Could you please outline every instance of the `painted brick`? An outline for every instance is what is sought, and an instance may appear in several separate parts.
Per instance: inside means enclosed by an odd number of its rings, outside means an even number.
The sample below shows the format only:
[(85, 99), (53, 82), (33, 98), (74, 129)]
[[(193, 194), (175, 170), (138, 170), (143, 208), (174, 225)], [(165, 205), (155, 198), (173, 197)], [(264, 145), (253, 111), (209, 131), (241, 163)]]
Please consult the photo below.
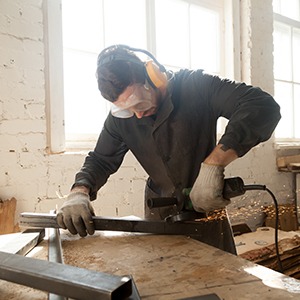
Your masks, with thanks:
[(146, 181), (146, 179), (136, 179), (132, 181), (132, 189), (134, 192), (135, 193), (141, 193), (143, 194), (145, 189)]
[[(122, 168), (118, 170), (117, 175), (118, 178), (130, 179), (136, 175), (135, 169), (132, 165), (131, 167), (123, 166)], [(110, 176), (113, 178), (116, 176), (114, 175)]]
[(22, 49), (26, 52), (33, 54), (31, 55), (35, 55), (39, 56), (44, 57), (44, 45), (42, 41), (38, 41), (27, 39), (26, 39), (22, 41)]
[[(19, 18), (15, 18), (8, 15), (2, 15), (1, 13), (0, 19), (0, 23), (2, 30), (4, 29), (7, 33), (8, 34), (22, 40), (24, 39), (28, 39), (37, 40), (37, 41), (42, 40), (43, 36), (43, 28), (40, 23), (33, 23), (29, 20), (23, 20)], [(8, 2), (7, 0), (6, 3)]]
[(43, 120), (3, 120), (0, 129), (0, 134), (21, 134), (33, 132), (41, 133), (42, 132), (46, 132), (46, 122)]
[[(3, 88), (2, 91), (4, 90), (5, 92), (4, 96), (8, 96), (14, 99), (20, 99), (29, 100), (33, 99), (38, 103), (45, 103), (45, 94), (44, 85), (33, 87), (35, 88), (29, 88), (29, 84), (19, 83), (15, 83), (9, 82), (9, 85), (6, 84)], [(1, 86), (1, 81), (0, 83), (0, 88)], [(33, 84), (32, 82), (31, 85)]]
[(2, 61), (2, 65), (7, 68), (27, 69), (31, 69), (40, 70), (44, 68), (44, 59), (42, 55), (33, 53), (19, 49), (11, 49), (11, 51), (1, 51)]
[(0, 161), (1, 169), (3, 172), (5, 168), (7, 170), (11, 169), (11, 167), (16, 165), (18, 160), (18, 153), (14, 152), (16, 151), (9, 150), (9, 148), (4, 149), (1, 149), (0, 154)]
[(4, 103), (1, 99), (0, 97), (0, 122), (3, 118), (3, 109)]
[(3, 109), (2, 116), (3, 114), (3, 119), (9, 120), (16, 119), (21, 119), (25, 120), (29, 119), (45, 119), (45, 105), (42, 103), (35, 103), (34, 100), (26, 101), (10, 99), (3, 102)]
[(20, 136), (17, 138), (13, 135), (8, 135), (6, 134), (0, 135), (0, 144), (5, 145), (5, 148), (9, 151), (19, 152), (22, 151), (31, 151), (35, 150), (44, 149), (46, 144), (46, 137), (44, 133), (28, 133), (30, 134), (25, 134)]
[(44, 155), (38, 151), (32, 152), (24, 151), (26, 152), (20, 152), (19, 155), (19, 165), (24, 169), (32, 169), (35, 167), (40, 166), (44, 166), (43, 163)]
[[(4, 55), (3, 57), (4, 53), (6, 55), (8, 54), (10, 49), (18, 49), (18, 50), (22, 49), (24, 44), (23, 41), (20, 40), (6, 34), (0, 34), (0, 46), (1, 62), (2, 62)], [(0, 15), (1, 17), (1, 13), (0, 11)], [(10, 45), (9, 46), (9, 47), (6, 46)], [(1, 26), (0, 29), (1, 31)]]
[[(37, 187), (40, 179), (45, 181), (46, 177), (47, 179), (47, 174), (45, 168), (41, 165), (35, 165), (30, 168), (23, 168), (21, 164), (19, 162), (11, 169), (9, 174), (11, 178), (11, 184), (14, 184), (18, 186), (18, 184), (26, 184), (27, 181), (30, 184), (35, 184)], [(36, 197), (37, 194), (32, 194), (32, 197)]]

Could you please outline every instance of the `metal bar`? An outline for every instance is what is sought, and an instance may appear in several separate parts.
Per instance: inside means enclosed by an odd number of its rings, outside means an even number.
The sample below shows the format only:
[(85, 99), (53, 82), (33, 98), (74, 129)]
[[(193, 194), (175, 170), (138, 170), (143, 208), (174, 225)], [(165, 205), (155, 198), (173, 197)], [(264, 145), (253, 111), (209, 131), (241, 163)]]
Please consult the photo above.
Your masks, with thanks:
[[(48, 228), (48, 261), (53, 262), (59, 263), (63, 263), (62, 247), (61, 242), (59, 229), (55, 228)], [(48, 296), (48, 300), (66, 300), (69, 299), (61, 295), (57, 295), (49, 292)], [(52, 210), (51, 209), (50, 214), (55, 214), (57, 210)]]
[(48, 260), (52, 262), (63, 263), (63, 259), (61, 241), (60, 236), (59, 229), (55, 228), (49, 228), (49, 237), (48, 246), (49, 244), (48, 253)]
[[(207, 219), (196, 221), (185, 221), (172, 223), (164, 221), (139, 220), (133, 219), (108, 218), (98, 217), (93, 217), (94, 225), (96, 230), (120, 231), (129, 232), (152, 233), (158, 234), (177, 235), (190, 235), (201, 236), (202, 232), (205, 232), (209, 223), (210, 222), (203, 221)], [(26, 213), (21, 213), (20, 225), (30, 227), (34, 227), (45, 228), (45, 227), (60, 228), (56, 221), (56, 216), (48, 214)]]
[[(62, 247), (61, 242), (59, 229), (55, 228), (48, 228), (49, 237), (48, 242), (48, 261), (53, 262), (64, 264), (63, 263)], [(67, 300), (67, 298), (61, 295), (57, 295), (52, 293), (49, 293), (48, 298), (48, 300)]]
[(125, 299), (132, 294), (132, 283), (129, 276), (117, 276), (76, 267), (68, 265), (64, 265), (47, 261), (1, 252), (0, 253), (0, 279), (7, 280), (19, 284), (65, 296), (71, 298), (84, 300), (97, 299)]
[(130, 275), (128, 276), (131, 278), (132, 284), (132, 292), (131, 296), (126, 300), (141, 300), (139, 293), (134, 281), (133, 277)]
[[(55, 228), (48, 228), (48, 236), (49, 234), (48, 243), (48, 260), (52, 262), (63, 263), (62, 246), (61, 244), (60, 233), (59, 229)], [(51, 210), (50, 213), (51, 214), (55, 216), (56, 214), (56, 210)]]
[(5, 244), (0, 246), (0, 251), (9, 253), (14, 254), (25, 255), (30, 251), (44, 238), (45, 234), (45, 230), (43, 229), (27, 229), (21, 233), (15, 234), (15, 238), (11, 240), (10, 240), (9, 244)]

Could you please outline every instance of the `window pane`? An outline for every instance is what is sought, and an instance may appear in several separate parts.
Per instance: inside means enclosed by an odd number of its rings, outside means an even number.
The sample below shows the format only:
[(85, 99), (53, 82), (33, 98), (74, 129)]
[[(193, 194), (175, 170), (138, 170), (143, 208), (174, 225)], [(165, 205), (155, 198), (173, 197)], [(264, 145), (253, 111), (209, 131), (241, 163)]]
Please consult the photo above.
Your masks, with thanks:
[(63, 0), (63, 7), (64, 33), (63, 37), (64, 49), (64, 84), (65, 128), (66, 138), (71, 140), (74, 135), (98, 135), (109, 111), (109, 103), (102, 98), (98, 89), (95, 75), (97, 63), (97, 56), (103, 47), (104, 41), (107, 46), (117, 43), (123, 43), (135, 47), (146, 48), (145, 1), (137, 0), (105, 0), (103, 5), (105, 14), (105, 18), (103, 20), (102, 1), (98, 0)]
[(103, 39), (101, 15), (102, 15), (102, 8), (101, 1), (97, 0), (62, 0), (62, 11), (63, 33), (63, 41), (64, 47), (89, 51), (94, 52), (98, 52), (101, 48), (101, 42)]
[(104, 0), (104, 10), (105, 14), (104, 18), (105, 38), (105, 45), (109, 46), (113, 44), (126, 44), (132, 47), (146, 48), (146, 19), (145, 0)]
[(274, 12), (279, 14), (280, 12), (280, 0), (273, 0), (273, 10)]
[(292, 19), (299, 20), (299, 0), (281, 0), (281, 11), (280, 13), (285, 16)]
[(65, 71), (64, 69), (65, 105), (65, 120), (66, 136), (67, 140), (70, 134), (98, 134), (101, 130), (104, 121), (108, 111), (106, 108), (106, 101), (102, 99), (98, 90), (95, 74), (96, 68), (97, 55), (88, 53), (69, 50), (65, 52), (64, 59)]
[(300, 83), (300, 29), (294, 29), (293, 32), (293, 70), (294, 82), (296, 82)]
[(276, 22), (274, 25), (274, 75), (276, 79), (287, 80), (292, 80), (292, 74), (291, 53), (291, 32), (290, 27), (286, 25), (280, 24)]
[[(201, 68), (214, 73), (220, 73), (220, 35), (219, 14), (215, 11), (209, 10), (192, 4), (190, 13), (191, 23), (191, 68)], [(200, 29), (206, 29), (204, 30), (198, 30)]]
[(293, 138), (293, 105), (292, 88), (292, 84), (288, 83), (281, 82), (275, 81), (275, 98), (281, 108), (281, 113), (282, 117), (276, 129), (275, 136), (278, 138)]
[(155, 2), (156, 33), (156, 43), (157, 57), (163, 64), (168, 65), (184, 67), (188, 67), (189, 65), (189, 4), (182, 1), (168, 0), (162, 1), (160, 0)]
[(299, 116), (300, 108), (300, 86), (299, 84), (295, 84), (294, 87), (294, 118), (295, 122), (294, 126), (295, 134), (295, 138), (300, 139), (300, 120)]

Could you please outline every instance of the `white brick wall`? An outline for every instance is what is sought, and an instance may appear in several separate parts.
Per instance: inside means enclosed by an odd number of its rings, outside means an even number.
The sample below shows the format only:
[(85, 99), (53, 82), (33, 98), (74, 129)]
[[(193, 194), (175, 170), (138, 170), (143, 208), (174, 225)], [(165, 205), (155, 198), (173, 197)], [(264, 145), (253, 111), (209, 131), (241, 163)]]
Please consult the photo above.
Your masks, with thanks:
[[(0, 199), (7, 199), (14, 197), (18, 200), (17, 209), (17, 214), (23, 211), (47, 212), (56, 205), (60, 206), (63, 200), (58, 198), (57, 193), (64, 195), (68, 193), (75, 174), (79, 169), (85, 157), (85, 153), (71, 153), (52, 155), (48, 155), (46, 151), (46, 118), (44, 60), (44, 49), (42, 0), (0, 0), (0, 171)], [(262, 1), (258, 0), (252, 1), (241, 1), (241, 9), (242, 31), (241, 38), (242, 60), (242, 74), (243, 80), (273, 92), (271, 35), (272, 27), (271, 0)], [(115, 216), (134, 215), (143, 216), (143, 188), (146, 175), (139, 165), (131, 155), (127, 155), (121, 169), (109, 179), (108, 183), (98, 192), (98, 199), (95, 203), (96, 214)], [(265, 184), (277, 194), (280, 201), (288, 201), (291, 194), (290, 177), (286, 174), (280, 174), (276, 171), (275, 160), (275, 151), (271, 141), (260, 146), (252, 151), (243, 158), (233, 163), (226, 171), (227, 175), (244, 177), (246, 183), (260, 183)], [(255, 193), (234, 201), (229, 210), (234, 214), (237, 207), (244, 206), (242, 217), (253, 214), (253, 204), (262, 198), (259, 193)], [(270, 201), (263, 196), (263, 201)]]

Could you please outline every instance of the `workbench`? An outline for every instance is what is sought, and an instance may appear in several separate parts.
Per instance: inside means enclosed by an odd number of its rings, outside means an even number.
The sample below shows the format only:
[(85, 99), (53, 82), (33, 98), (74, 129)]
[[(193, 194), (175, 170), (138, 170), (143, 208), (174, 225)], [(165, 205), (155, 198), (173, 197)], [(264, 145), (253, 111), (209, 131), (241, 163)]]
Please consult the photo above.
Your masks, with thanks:
[[(222, 299), (228, 300), (267, 299), (300, 299), (300, 281), (291, 278), (261, 266), (256, 265), (237, 256), (232, 255), (185, 236), (169, 235), (155, 235), (149, 234), (97, 231), (95, 235), (84, 238), (73, 236), (65, 230), (61, 230), (61, 235), (64, 263), (79, 267), (117, 275), (132, 275), (141, 299), (180, 299), (215, 293)], [(47, 293), (23, 286), (0, 280), (0, 299), (21, 300), (40, 300), (47, 299)], [(47, 241), (44, 240), (30, 252), (29, 256), (39, 259), (47, 259)]]

